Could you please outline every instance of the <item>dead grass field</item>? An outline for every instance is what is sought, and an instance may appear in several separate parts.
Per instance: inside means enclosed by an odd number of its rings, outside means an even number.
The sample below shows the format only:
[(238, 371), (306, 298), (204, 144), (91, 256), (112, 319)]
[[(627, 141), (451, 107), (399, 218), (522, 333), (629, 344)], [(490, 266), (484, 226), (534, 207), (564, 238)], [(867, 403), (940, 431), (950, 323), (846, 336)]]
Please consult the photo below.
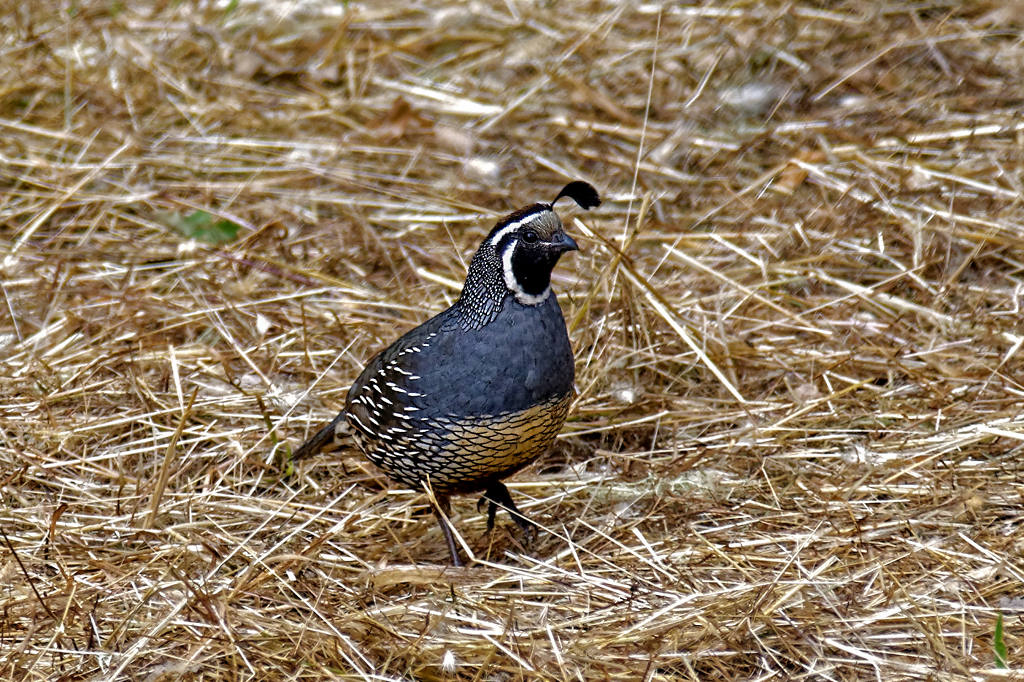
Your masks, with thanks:
[[(1019, 2), (739, 2), (712, 4), (569, 2), (81, 2), (3, 3), (0, 36), (0, 490), (0, 678), (12, 680), (675, 680), (680, 679), (975, 680), (1024, 678), (1024, 86), (1024, 6)], [(563, 260), (555, 280), (577, 354), (578, 399), (557, 448), (511, 481), (522, 508), (548, 530), (526, 548), (506, 516), (490, 538), (471, 498), (456, 501), (457, 526), (479, 561), (465, 571), (445, 567), (446, 548), (422, 495), (389, 484), (349, 448), (287, 467), (287, 452), (337, 411), (363, 363), (388, 340), (454, 301), (472, 251), (500, 214), (552, 195), (571, 178), (593, 182), (606, 202), (592, 213), (561, 207), (582, 251)]]

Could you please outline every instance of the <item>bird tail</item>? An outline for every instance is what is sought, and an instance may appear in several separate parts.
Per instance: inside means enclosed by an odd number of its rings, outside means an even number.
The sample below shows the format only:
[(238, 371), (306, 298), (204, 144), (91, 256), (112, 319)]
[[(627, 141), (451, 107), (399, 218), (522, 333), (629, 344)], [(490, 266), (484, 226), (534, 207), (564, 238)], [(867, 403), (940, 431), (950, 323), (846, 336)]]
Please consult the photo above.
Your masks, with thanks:
[(343, 422), (346, 414), (343, 410), (330, 423), (325, 426), (295, 450), (292, 455), (292, 461), (296, 461), (305, 457), (317, 454), (325, 447), (334, 441), (336, 431), (338, 424)]

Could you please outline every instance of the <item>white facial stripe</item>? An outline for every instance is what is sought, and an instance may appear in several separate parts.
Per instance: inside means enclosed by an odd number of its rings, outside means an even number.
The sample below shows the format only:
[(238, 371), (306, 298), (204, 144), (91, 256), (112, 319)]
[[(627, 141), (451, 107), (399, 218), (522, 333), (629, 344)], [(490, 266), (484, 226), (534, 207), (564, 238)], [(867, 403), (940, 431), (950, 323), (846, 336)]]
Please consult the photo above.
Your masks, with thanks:
[(503, 273), (505, 282), (508, 289), (513, 292), (517, 301), (523, 304), (532, 306), (540, 304), (547, 298), (550, 293), (550, 286), (538, 295), (531, 295), (524, 291), (516, 279), (514, 274), (512, 262), (512, 257), (515, 250), (514, 244), (510, 244), (505, 250), (502, 257)]
[(504, 236), (524, 225), (528, 224), (541, 217), (545, 213), (550, 209), (544, 209), (528, 215), (517, 221), (510, 223), (504, 227), (492, 237), (490, 242), (493, 247), (496, 247)]

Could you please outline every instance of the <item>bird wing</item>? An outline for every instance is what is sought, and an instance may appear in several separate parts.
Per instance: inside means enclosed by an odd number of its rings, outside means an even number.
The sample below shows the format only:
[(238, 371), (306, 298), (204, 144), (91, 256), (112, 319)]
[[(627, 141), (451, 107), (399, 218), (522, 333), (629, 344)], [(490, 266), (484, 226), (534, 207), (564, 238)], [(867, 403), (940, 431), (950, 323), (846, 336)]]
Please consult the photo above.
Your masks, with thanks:
[(420, 399), (426, 396), (416, 390), (422, 365), (421, 358), (423, 353), (434, 341), (442, 329), (444, 312), (405, 334), (371, 360), (352, 386), (347, 396), (346, 411), (351, 425), (370, 437), (387, 439), (388, 429), (398, 430), (408, 427), (408, 421), (422, 408)]

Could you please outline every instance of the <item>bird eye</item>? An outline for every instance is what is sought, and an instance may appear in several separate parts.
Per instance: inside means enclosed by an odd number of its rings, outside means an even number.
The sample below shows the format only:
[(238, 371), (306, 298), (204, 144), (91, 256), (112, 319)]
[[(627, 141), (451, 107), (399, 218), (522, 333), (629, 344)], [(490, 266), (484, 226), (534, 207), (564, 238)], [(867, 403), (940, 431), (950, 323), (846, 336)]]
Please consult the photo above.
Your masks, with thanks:
[(538, 233), (532, 229), (528, 229), (523, 233), (522, 237), (525, 242), (529, 243), (533, 243), (538, 241), (539, 237)]

